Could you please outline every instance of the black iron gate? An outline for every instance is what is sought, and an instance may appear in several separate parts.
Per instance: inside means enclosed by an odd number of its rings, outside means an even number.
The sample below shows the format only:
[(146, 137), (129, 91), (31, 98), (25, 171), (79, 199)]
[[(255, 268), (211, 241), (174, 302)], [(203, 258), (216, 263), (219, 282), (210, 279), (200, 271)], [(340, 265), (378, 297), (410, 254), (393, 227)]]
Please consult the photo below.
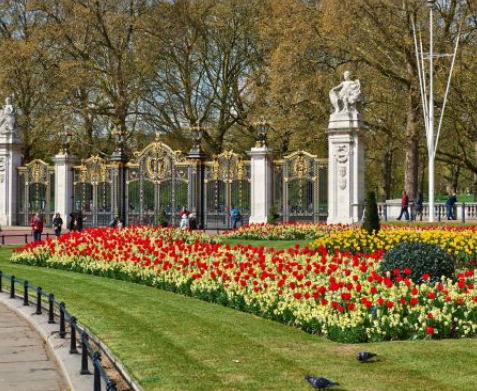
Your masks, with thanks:
[(45, 225), (50, 225), (53, 217), (55, 201), (54, 194), (54, 188), (55, 174), (54, 167), (49, 165), (41, 160), (33, 160), (32, 162), (18, 169), (18, 224), (29, 226), (31, 217), (39, 210), (45, 219)]
[(242, 216), (242, 224), (248, 223), (251, 210), (251, 205), (250, 162), (244, 160), (242, 155), (229, 151), (218, 155), (214, 156), (214, 160), (206, 163), (205, 174), (205, 188), (206, 200), (205, 223), (206, 227), (210, 229), (226, 229), (230, 228), (230, 209), (234, 206), (239, 210)]
[(328, 193), (328, 184), (327, 159), (318, 159), (316, 156), (303, 151), (297, 151), (285, 157), (281, 160), (274, 162), (274, 207), (281, 217), (281, 221), (321, 222), (325, 222), (327, 215)]

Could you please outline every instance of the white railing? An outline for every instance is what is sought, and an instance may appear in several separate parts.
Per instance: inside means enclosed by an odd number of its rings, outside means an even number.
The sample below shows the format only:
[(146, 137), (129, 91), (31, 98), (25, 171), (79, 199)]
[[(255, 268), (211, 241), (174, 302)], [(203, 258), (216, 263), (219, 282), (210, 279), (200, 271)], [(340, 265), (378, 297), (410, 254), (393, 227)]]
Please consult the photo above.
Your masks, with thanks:
[[(463, 203), (458, 202), (454, 205), (453, 216), (459, 221), (464, 222), (468, 220), (477, 220), (477, 202)], [(381, 220), (388, 221), (396, 220), (400, 213), (401, 209), (401, 204), (400, 200), (389, 200), (384, 203), (378, 203), (378, 212)], [(445, 203), (435, 203), (434, 208), (434, 215), (435, 221), (442, 221), (447, 220), (447, 212)], [(423, 204), (423, 215), (422, 220), (425, 221), (429, 219), (429, 205), (426, 203)], [(414, 203), (410, 203), (408, 209), (411, 220), (415, 220), (416, 216), (414, 205)]]

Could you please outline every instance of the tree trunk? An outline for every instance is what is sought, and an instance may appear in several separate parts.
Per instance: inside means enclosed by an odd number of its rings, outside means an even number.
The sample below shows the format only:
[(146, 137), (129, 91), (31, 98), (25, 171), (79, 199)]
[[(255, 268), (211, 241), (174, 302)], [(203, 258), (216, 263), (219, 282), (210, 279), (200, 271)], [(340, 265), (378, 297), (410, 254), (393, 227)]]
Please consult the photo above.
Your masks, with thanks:
[[(474, 202), (477, 202), (477, 172), (474, 172), (473, 175), (474, 182), (473, 183), (473, 188)], [(476, 165), (477, 165), (477, 138), (475, 139), (474, 140), (474, 153)]]
[(393, 152), (391, 147), (390, 149), (386, 151), (383, 157), (383, 161), (382, 165), (383, 171), (383, 177), (384, 181), (382, 189), (383, 189), (383, 196), (385, 201), (391, 199), (392, 187), (392, 170)]

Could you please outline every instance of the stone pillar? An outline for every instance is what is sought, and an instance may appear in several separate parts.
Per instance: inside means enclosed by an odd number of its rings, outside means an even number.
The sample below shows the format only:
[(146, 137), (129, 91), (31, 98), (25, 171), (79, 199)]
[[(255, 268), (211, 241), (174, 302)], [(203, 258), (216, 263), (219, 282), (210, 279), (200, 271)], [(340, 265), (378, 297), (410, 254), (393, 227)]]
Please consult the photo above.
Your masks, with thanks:
[(55, 209), (53, 212), (60, 213), (65, 224), (68, 221), (70, 213), (74, 212), (73, 197), (74, 186), (73, 183), (73, 167), (77, 161), (74, 155), (67, 153), (60, 153), (53, 158), (55, 165)]
[(352, 224), (360, 221), (363, 212), (364, 202), (364, 171), (365, 167), (364, 150), (364, 136), (366, 129), (361, 116), (356, 110), (348, 112), (338, 112), (331, 115), (328, 129), (329, 149), (329, 171), (328, 224)]
[(273, 184), (272, 149), (266, 146), (252, 148), (248, 154), (251, 158), (251, 215), (249, 221), (250, 224), (255, 224), (266, 223), (269, 215), (269, 211), (273, 201)]
[(18, 188), (17, 181), (18, 174), (17, 169), (21, 164), (22, 157), (21, 153), (22, 149), (22, 143), (20, 139), (16, 118), (15, 108), (13, 107), (11, 97), (6, 97), (5, 104), (0, 110), (0, 224), (4, 226), (17, 224), (17, 203), (18, 199), (17, 192)]
[(22, 144), (19, 138), (14, 133), (4, 134), (0, 133), (0, 225), (5, 226), (17, 224), (17, 206), (18, 200), (17, 193), (18, 189), (17, 180), (18, 175), (17, 168), (21, 166), (22, 154)]
[(127, 166), (128, 158), (125, 151), (125, 140), (126, 132), (123, 130), (118, 130), (113, 132), (118, 138), (116, 148), (110, 158), (110, 162), (115, 166), (113, 173), (112, 200), (113, 200), (112, 209), (113, 217), (119, 217), (123, 224), (125, 226), (129, 224), (128, 218), (127, 193)]

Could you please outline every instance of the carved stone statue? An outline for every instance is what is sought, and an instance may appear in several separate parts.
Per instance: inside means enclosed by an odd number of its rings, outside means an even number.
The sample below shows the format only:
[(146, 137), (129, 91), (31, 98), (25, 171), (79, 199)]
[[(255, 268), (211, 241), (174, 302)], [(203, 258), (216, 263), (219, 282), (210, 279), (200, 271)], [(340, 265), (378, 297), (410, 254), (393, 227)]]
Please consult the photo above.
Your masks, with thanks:
[(344, 112), (356, 112), (356, 104), (361, 98), (361, 87), (359, 79), (351, 80), (351, 73), (348, 71), (344, 71), (344, 81), (337, 86), (331, 89), (329, 94), (331, 102), (335, 110), (335, 113)]
[(3, 107), (0, 111), (0, 134), (6, 134), (15, 133), (17, 130), (15, 112), (15, 110), (13, 106), (11, 97), (7, 97), (5, 101), (5, 105)]

